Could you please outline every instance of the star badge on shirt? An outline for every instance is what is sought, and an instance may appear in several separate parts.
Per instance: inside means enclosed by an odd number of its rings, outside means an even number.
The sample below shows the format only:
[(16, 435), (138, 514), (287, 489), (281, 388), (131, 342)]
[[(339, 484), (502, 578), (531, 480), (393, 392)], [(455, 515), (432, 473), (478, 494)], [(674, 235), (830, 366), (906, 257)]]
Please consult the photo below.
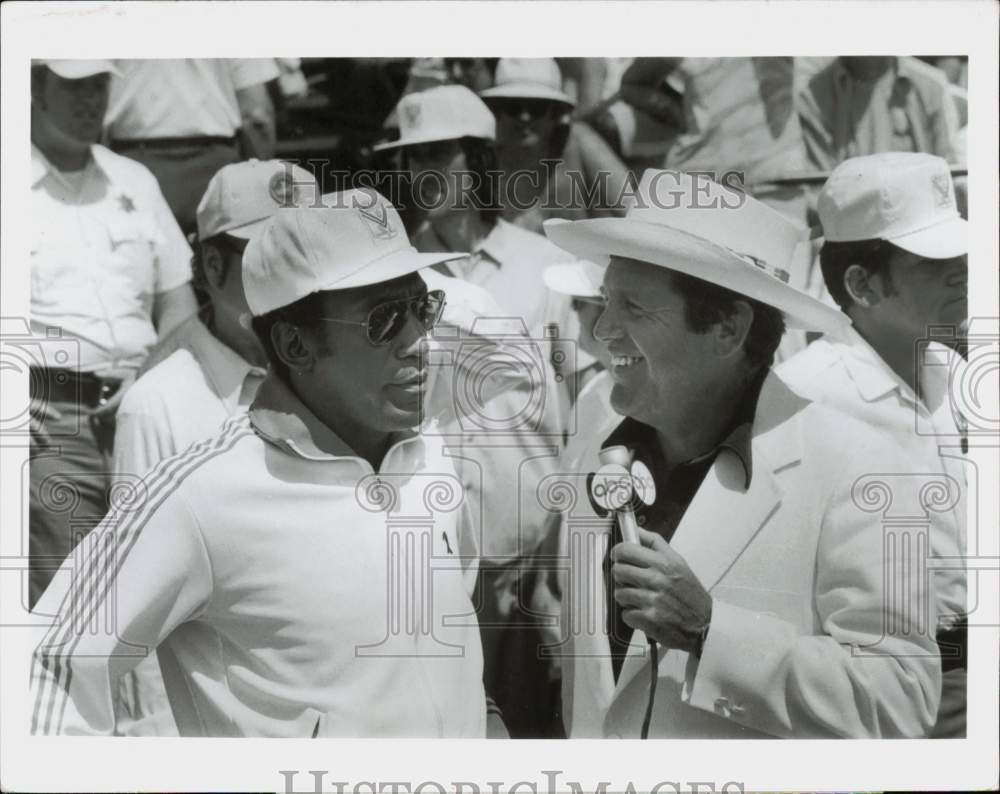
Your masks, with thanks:
[(129, 213), (133, 212), (136, 210), (134, 202), (128, 195), (122, 194), (117, 197), (122, 211)]

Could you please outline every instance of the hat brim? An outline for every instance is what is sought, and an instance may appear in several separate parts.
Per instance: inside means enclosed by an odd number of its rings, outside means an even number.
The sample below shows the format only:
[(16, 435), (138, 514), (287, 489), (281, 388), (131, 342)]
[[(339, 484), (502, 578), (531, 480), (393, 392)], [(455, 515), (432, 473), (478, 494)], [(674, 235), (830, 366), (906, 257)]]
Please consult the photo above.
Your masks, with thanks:
[(109, 60), (53, 60), (44, 62), (50, 70), (63, 79), (74, 80), (82, 79), (104, 73), (120, 76), (119, 70)]
[(315, 291), (329, 291), (350, 289), (387, 282), (432, 266), (466, 256), (464, 253), (420, 253), (411, 247), (410, 249), (393, 252), (364, 266), (354, 273), (320, 288)]
[(896, 246), (926, 259), (951, 259), (968, 253), (968, 238), (967, 221), (957, 216), (922, 230), (886, 239)]
[(838, 335), (851, 323), (847, 315), (801, 292), (722, 247), (696, 236), (670, 227), (622, 218), (601, 218), (577, 221), (554, 219), (544, 222), (545, 233), (555, 244), (581, 258), (589, 260), (601, 266), (607, 266), (612, 255), (646, 262), (713, 283), (780, 310), (790, 327)]
[(270, 216), (254, 221), (229, 228), (222, 228), (215, 232), (215, 234), (225, 234), (245, 240), (249, 240), (265, 227), (270, 219)]
[(493, 137), (489, 137), (467, 133), (461, 134), (457, 134), (453, 131), (446, 132), (432, 133), (423, 135), (406, 137), (393, 141), (386, 142), (373, 145), (372, 150), (376, 152), (394, 149), (412, 145), (450, 140), (458, 140), (464, 137), (473, 137), (491, 141), (496, 139)]
[(478, 94), (482, 99), (487, 100), (494, 98), (504, 99), (509, 98), (542, 99), (566, 105), (570, 109), (575, 107), (575, 101), (562, 91), (535, 83), (524, 82), (520, 83), (510, 83), (483, 90)]

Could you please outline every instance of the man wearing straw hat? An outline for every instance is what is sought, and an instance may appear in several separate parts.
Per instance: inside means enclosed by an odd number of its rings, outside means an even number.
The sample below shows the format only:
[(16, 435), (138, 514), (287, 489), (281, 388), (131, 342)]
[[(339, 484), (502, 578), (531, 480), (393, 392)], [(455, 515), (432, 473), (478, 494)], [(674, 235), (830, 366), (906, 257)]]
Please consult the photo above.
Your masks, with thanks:
[[(33, 733), (111, 734), (115, 729), (113, 700), (117, 681), (151, 649), (156, 647), (175, 719), (182, 735), (227, 736), (484, 737), (487, 724), (480, 639), (469, 594), (476, 572), (475, 539), (466, 523), (461, 485), (440, 449), (416, 431), (427, 374), (420, 347), (442, 312), (445, 295), (427, 289), (418, 272), (448, 255), (418, 253), (411, 247), (395, 209), (373, 190), (351, 190), (330, 209), (281, 209), (250, 242), (244, 254), (243, 283), (253, 325), (272, 365), (248, 412), (228, 419), (217, 435), (157, 465), (130, 500), (123, 499), (64, 569), (42, 599), (46, 614), (60, 614), (35, 653)], [(77, 632), (74, 628), (104, 615), (114, 594), (113, 631)]]
[[(843, 315), (789, 287), (787, 267), (801, 230), (759, 202), (692, 174), (647, 170), (626, 218), (546, 223), (548, 236), (576, 255), (606, 266), (603, 284), (607, 305), (594, 331), (611, 353), (612, 407), (626, 417), (607, 438), (595, 438), (578, 482), (594, 471), (587, 493), (567, 515), (571, 572), (565, 594), (563, 716), (571, 737), (789, 738), (925, 736), (932, 727), (938, 706), (941, 672), (933, 630), (920, 632), (905, 616), (936, 607), (921, 589), (883, 592), (913, 563), (901, 550), (923, 539), (918, 528), (894, 528), (900, 549), (888, 556), (875, 494), (895, 474), (908, 474), (908, 463), (897, 447), (850, 418), (797, 397), (769, 369), (786, 323), (837, 335), (847, 323)], [(945, 531), (933, 513), (924, 532)]]

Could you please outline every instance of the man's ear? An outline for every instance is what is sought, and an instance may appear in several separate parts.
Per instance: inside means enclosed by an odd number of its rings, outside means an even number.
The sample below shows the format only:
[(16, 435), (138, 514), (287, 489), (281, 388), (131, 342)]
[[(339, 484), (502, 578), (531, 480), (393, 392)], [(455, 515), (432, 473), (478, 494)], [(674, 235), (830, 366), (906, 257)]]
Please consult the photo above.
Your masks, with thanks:
[(291, 370), (300, 374), (311, 372), (316, 362), (316, 341), (307, 337), (300, 328), (288, 322), (278, 321), (271, 327), (271, 343), (279, 359)]
[(864, 308), (873, 308), (881, 302), (883, 296), (872, 283), (872, 276), (867, 270), (859, 265), (850, 265), (844, 273), (844, 287), (854, 303)]
[(202, 265), (204, 276), (209, 285), (215, 289), (219, 289), (223, 286), (226, 276), (226, 263), (223, 255), (219, 248), (211, 244), (202, 246)]
[(715, 342), (717, 351), (721, 357), (727, 357), (742, 349), (753, 321), (753, 310), (748, 302), (743, 300), (738, 300), (733, 303), (733, 307), (729, 314), (714, 326)]

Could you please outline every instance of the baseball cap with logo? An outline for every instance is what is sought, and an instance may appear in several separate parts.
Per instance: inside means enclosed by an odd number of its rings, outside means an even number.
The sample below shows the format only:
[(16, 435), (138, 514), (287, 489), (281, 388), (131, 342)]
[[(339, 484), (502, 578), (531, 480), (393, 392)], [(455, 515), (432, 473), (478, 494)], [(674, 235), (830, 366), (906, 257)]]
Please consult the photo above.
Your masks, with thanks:
[(444, 85), (405, 95), (399, 101), (394, 112), (399, 124), (400, 136), (397, 140), (378, 144), (373, 147), (375, 152), (409, 145), (468, 137), (495, 140), (495, 118), (484, 102), (469, 89), (459, 85)]
[(817, 207), (825, 240), (833, 242), (844, 242), (881, 239), (919, 256), (932, 259), (948, 259), (968, 253), (967, 225), (957, 210), (954, 186), (947, 161), (939, 157), (921, 153), (890, 152), (848, 159), (835, 168), (820, 192)]
[(243, 282), (249, 308), (255, 317), (288, 305), (314, 292), (347, 289), (385, 282), (464, 255), (460, 253), (418, 253), (410, 243), (397, 210), (382, 196), (372, 189), (353, 189), (325, 196), (326, 207), (279, 209), (250, 241), (243, 255)]
[(550, 58), (504, 58), (499, 61), (496, 68), (495, 85), (478, 93), (484, 99), (499, 98), (523, 98), (548, 100), (574, 107), (576, 102), (562, 90), (562, 76), (556, 61)]
[(120, 76), (119, 72), (110, 60), (88, 59), (46, 59), (36, 62), (46, 66), (58, 76), (70, 80), (82, 79), (104, 73)]
[(295, 165), (277, 160), (262, 161), (252, 160), (226, 165), (214, 174), (198, 206), (196, 216), (199, 240), (203, 241), (222, 233), (248, 240), (279, 208), (306, 207), (314, 204), (319, 196), (319, 187), (311, 173)]

